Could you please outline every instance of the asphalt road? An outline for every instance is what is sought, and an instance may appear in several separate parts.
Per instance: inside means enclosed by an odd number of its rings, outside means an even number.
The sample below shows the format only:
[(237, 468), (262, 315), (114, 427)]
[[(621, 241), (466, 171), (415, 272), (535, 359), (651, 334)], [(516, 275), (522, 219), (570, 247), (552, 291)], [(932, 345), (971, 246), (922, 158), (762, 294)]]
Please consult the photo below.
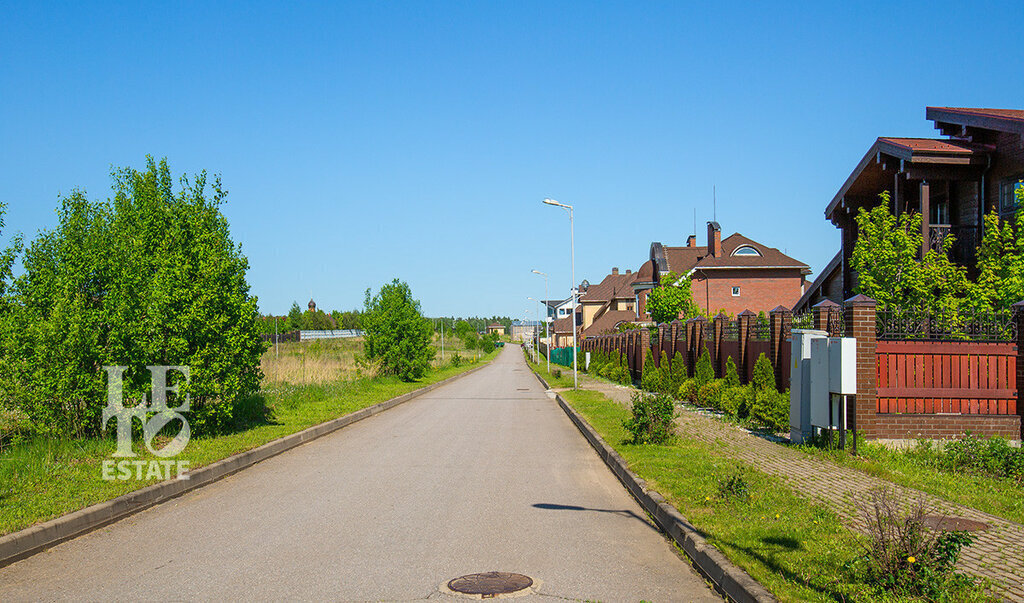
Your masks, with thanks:
[(82, 600), (169, 600), (300, 599), (362, 601), (405, 601), (455, 598), (442, 592), (441, 585), (460, 575), (490, 571), (518, 572), (534, 578), (536, 591), (519, 600), (574, 599), (602, 601), (707, 601), (720, 600), (660, 534), (529, 371), (517, 346), (509, 346), (490, 366), (424, 396), (264, 462), (221, 481), (14, 564), (0, 570), (0, 601), (69, 599)]

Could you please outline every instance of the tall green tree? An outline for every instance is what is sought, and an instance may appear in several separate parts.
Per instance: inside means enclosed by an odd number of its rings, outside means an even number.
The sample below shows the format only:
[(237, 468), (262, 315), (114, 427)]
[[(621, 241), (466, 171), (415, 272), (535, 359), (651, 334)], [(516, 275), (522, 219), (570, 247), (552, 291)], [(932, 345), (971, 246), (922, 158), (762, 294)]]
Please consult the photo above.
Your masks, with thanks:
[(294, 301), (288, 313), (287, 327), (286, 330), (301, 330), (305, 329), (304, 318), (303, 311), (297, 302)]
[(220, 208), (227, 194), (217, 177), (210, 184), (204, 171), (191, 180), (183, 176), (176, 194), (168, 163), (147, 158), (145, 171), (126, 168), (114, 170), (114, 199), (92, 203), (79, 190), (62, 199), (56, 228), (41, 233), (25, 250), (24, 273), (15, 281), (13, 298), (23, 328), (5, 337), (0, 389), (13, 394), (37, 424), (59, 434), (91, 435), (101, 431), (100, 415), (106, 403), (104, 366), (125, 365), (125, 398), (135, 401), (149, 391), (148, 365), (190, 366), (192, 383), (180, 389), (191, 397), (189, 423), (194, 433), (216, 432), (229, 426), (234, 404), (257, 391), (261, 375), (258, 363), (265, 346), (260, 339), (257, 307), (244, 276), (249, 264), (232, 238)]
[[(984, 222), (984, 233), (978, 249), (977, 265), (979, 273), (972, 291), (971, 300), (977, 309), (988, 311), (1004, 309), (1024, 299), (1024, 213), (1019, 209), (1010, 220), (1001, 220), (995, 210), (986, 216)], [(1024, 187), (1018, 187), (1015, 192), (1018, 208), (1024, 207)]]
[(954, 315), (963, 307), (971, 287), (964, 268), (949, 261), (948, 252), (954, 242), (952, 235), (945, 237), (942, 249), (929, 251), (919, 258), (922, 245), (921, 216), (917, 213), (902, 214), (898, 218), (891, 213), (889, 192), (879, 194), (882, 203), (870, 210), (861, 208), (855, 218), (858, 229), (858, 236), (850, 260), (850, 266), (857, 274), (856, 291), (875, 299), (881, 307), (925, 310), (946, 315)]
[(670, 273), (661, 279), (661, 284), (647, 294), (646, 309), (656, 323), (665, 323), (670, 322), (678, 318), (687, 319), (700, 315), (700, 309), (694, 301), (692, 293), (691, 282), (689, 278), (681, 278), (674, 273)]
[(363, 319), (365, 353), (370, 360), (380, 360), (382, 373), (396, 375), (405, 381), (423, 377), (435, 352), (431, 346), (432, 330), (431, 322), (422, 316), (419, 301), (413, 298), (409, 286), (396, 278), (391, 283), (384, 285), (376, 295), (371, 295), (371, 289), (366, 289)]

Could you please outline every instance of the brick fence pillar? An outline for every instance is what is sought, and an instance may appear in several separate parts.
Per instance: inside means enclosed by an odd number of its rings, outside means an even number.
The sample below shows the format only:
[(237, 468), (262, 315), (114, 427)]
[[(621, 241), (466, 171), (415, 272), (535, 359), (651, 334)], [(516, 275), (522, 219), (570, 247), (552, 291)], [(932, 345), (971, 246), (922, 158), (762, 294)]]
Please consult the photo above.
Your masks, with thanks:
[(856, 363), (857, 391), (852, 408), (848, 408), (848, 419), (851, 429), (869, 439), (878, 436), (877, 417), (877, 397), (876, 380), (877, 370), (876, 347), (876, 320), (877, 316), (876, 301), (860, 293), (844, 302), (844, 317), (846, 328), (846, 336), (856, 338)]
[(770, 359), (773, 366), (777, 390), (783, 391), (782, 350), (788, 338), (792, 320), (792, 311), (780, 305), (769, 312), (769, 319)]
[(737, 365), (737, 369), (741, 383), (748, 383), (752, 372), (752, 367), (747, 365), (748, 348), (751, 335), (751, 323), (757, 316), (748, 309), (740, 313), (737, 318), (738, 324), (739, 358)]
[(813, 319), (813, 329), (828, 332), (831, 317), (833, 312), (839, 313), (840, 309), (840, 305), (828, 299), (825, 299), (812, 307)]
[(659, 324), (657, 332), (658, 342), (655, 358), (656, 364), (659, 368), (665, 368), (661, 366), (661, 355), (663, 351), (668, 357), (669, 353), (668, 348), (668, 339), (669, 325), (665, 324)]
[(677, 345), (681, 324), (678, 320), (673, 320), (669, 326), (669, 333), (671, 344), (668, 352), (670, 365), (675, 362), (675, 356), (678, 351)]
[(1017, 354), (1016, 361), (1016, 383), (1017, 393), (1016, 408), (1017, 414), (1021, 417), (1020, 422), (1020, 439), (1024, 442), (1024, 300), (1012, 305), (1013, 317), (1017, 332), (1016, 337)]
[(651, 331), (647, 328), (642, 328), (640, 335), (640, 343), (637, 364), (637, 378), (641, 377), (643, 370), (647, 351), (651, 349)]
[(716, 377), (720, 378), (724, 377), (724, 358), (722, 354), (722, 342), (724, 338), (724, 332), (728, 317), (723, 313), (721, 313), (714, 318), (712, 326), (713, 354), (713, 365), (715, 368)]
[(706, 342), (705, 336), (707, 332), (707, 319), (702, 315), (692, 319), (692, 333), (693, 335), (691, 347), (691, 356), (693, 369), (695, 374), (696, 365), (703, 352)]

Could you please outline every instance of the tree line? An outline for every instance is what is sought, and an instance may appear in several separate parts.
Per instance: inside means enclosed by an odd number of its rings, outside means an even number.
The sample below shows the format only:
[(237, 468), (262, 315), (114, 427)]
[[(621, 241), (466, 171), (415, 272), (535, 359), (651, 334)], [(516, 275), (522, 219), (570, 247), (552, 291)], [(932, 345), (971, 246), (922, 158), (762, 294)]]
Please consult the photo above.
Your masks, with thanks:
[(286, 315), (277, 316), (273, 315), (260, 315), (259, 320), (260, 332), (266, 334), (275, 334), (275, 327), (279, 333), (299, 330), (331, 330), (335, 329), (358, 330), (363, 328), (363, 311), (359, 309), (344, 311), (333, 310), (329, 314), (320, 309), (303, 311), (297, 302), (293, 302), (291, 309)]

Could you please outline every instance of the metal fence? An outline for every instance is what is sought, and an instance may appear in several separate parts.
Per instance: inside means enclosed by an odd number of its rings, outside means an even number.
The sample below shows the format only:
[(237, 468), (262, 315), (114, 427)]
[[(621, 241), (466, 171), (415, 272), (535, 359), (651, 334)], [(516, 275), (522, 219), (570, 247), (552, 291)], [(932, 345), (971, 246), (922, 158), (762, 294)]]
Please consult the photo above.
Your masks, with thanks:
[(340, 330), (303, 330), (299, 332), (301, 341), (320, 339), (349, 338), (359, 337), (363, 336), (363, 330), (345, 329)]

